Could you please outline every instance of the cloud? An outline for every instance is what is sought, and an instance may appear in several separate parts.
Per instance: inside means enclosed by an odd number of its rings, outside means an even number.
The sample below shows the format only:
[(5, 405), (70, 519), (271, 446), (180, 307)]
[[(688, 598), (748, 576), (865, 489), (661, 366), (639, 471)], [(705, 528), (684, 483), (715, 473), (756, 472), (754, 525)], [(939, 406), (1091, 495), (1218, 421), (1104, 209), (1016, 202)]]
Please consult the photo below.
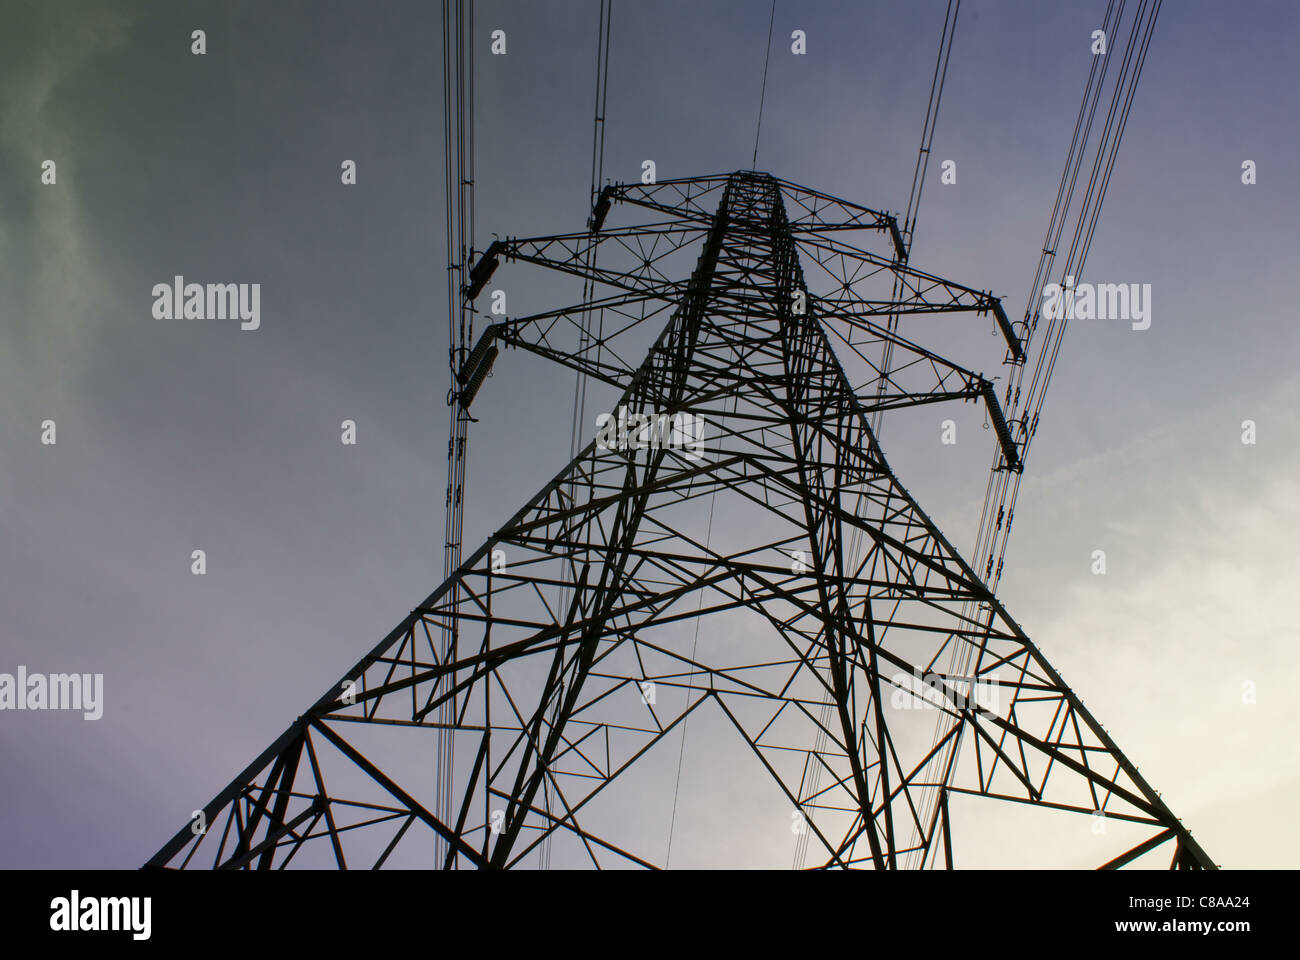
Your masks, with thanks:
[[(7, 264), (6, 290), (21, 291), (13, 319), (0, 334), (14, 338), (7, 353), (23, 352), (27, 361), (11, 372), (18, 375), (33, 359), (39, 367), (65, 363), (88, 348), (85, 323), (96, 307), (96, 292), (105, 288), (87, 232), (76, 172), (86, 167), (85, 144), (77, 141), (77, 102), (61, 98), (68, 86), (101, 55), (125, 43), (136, 14), (104, 7), (72, 9), (58, 5), (30, 4), (16, 18), (26, 23), (6, 25), (11, 40), (3, 46), (0, 74), (0, 156), (6, 156), (17, 176), (8, 182), (17, 200), (0, 206), (9, 212), (0, 223), (0, 263)], [(57, 164), (57, 183), (41, 185), (41, 163), (49, 158)]]
[[(1300, 841), (1275, 828), (1289, 815), (1289, 794), (1279, 788), (1294, 771), (1292, 691), (1300, 687), (1300, 631), (1294, 624), (1294, 544), (1300, 525), (1300, 468), (1294, 452), (1300, 431), (1300, 380), (1290, 380), (1258, 404), (1238, 400), (1216, 404), (1105, 455), (1083, 460), (1039, 483), (1020, 511), (1029, 541), (1016, 545), (1018, 568), (1028, 568), (1030, 557), (1071, 555), (1076, 576), (1062, 591), (1059, 571), (1019, 576), (1006, 602), (1015, 615), (1015, 595), (1026, 594), (1035, 642), (1210, 853), (1226, 866), (1283, 866), (1300, 856)], [(1249, 405), (1260, 428), (1259, 444), (1242, 445), (1240, 423)], [(1087, 562), (1091, 546), (1107, 549), (1108, 573), (1094, 577)], [(1244, 820), (1226, 796), (1252, 802), (1253, 814)], [(1076, 504), (1076, 510), (1051, 512), (1050, 504)]]

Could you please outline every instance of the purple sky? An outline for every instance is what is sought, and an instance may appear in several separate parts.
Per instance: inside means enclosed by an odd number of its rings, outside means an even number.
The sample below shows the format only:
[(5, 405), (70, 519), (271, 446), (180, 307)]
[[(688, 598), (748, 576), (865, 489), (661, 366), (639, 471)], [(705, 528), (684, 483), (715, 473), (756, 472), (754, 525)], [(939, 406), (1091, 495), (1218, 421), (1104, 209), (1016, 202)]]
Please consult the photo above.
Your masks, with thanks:
[[(434, 3), (255, 2), (30, 4), (9, 15), (0, 42), (0, 463), (0, 671), (103, 673), (105, 713), (0, 712), (0, 867), (132, 867), (141, 863), (441, 580), (447, 382), (439, 17)], [(1297, 797), (1295, 544), (1300, 528), (1300, 403), (1293, 279), (1300, 204), (1293, 2), (1180, 2), (1162, 12), (1087, 268), (1091, 280), (1152, 284), (1152, 328), (1099, 320), (1071, 325), (1034, 446), (1000, 594), (1008, 608), (1216, 860), (1229, 867), (1293, 865), (1300, 843), (1284, 826)], [(957, 161), (958, 183), (944, 186), (933, 161), (912, 253), (918, 267), (1003, 296), (1013, 319), (1022, 313), (1105, 3), (964, 2), (933, 157)], [(758, 168), (879, 209), (905, 207), (945, 2), (778, 2)], [(479, 238), (579, 230), (586, 216), (595, 2), (479, 3), (477, 189)], [(630, 181), (652, 157), (662, 179), (749, 167), (767, 22), (767, 3), (616, 0), (605, 174)], [(471, 549), (568, 459), (572, 376), (533, 357), (507, 354), (475, 403), (465, 543)], [(887, 419), (881, 441), (902, 481), (963, 551), (973, 544), (989, 451), (978, 410), (960, 407)], [(151, 287), (178, 274), (203, 282), (260, 282), (261, 329), (242, 333), (237, 321), (154, 319)], [(999, 375), (990, 342), (946, 325), (926, 332), (954, 357)], [(993, 831), (972, 847), (968, 866), (990, 862), (1007, 840)], [(542, 305), (575, 299), (547, 288), (516, 292)], [(486, 55), (488, 31), (507, 30), (508, 56)], [(957, 447), (939, 445), (939, 420), (958, 420)], [(789, 837), (776, 825), (770, 858), (788, 860)], [(340, 420), (358, 422), (358, 445), (339, 444)], [(190, 31), (207, 30), (207, 55), (190, 55)], [(1091, 552), (1107, 551), (1108, 576), (1090, 575)], [(790, 55), (788, 36), (806, 30), (808, 55)], [(339, 184), (342, 160), (357, 161), (357, 185)], [(206, 550), (208, 574), (190, 574), (192, 550)], [(1240, 443), (1242, 420), (1257, 422), (1258, 444)], [(41, 444), (43, 420), (57, 422), (57, 445)], [(1258, 184), (1240, 183), (1245, 159), (1257, 162)], [(57, 161), (57, 184), (40, 183), (45, 159)], [(707, 833), (703, 815), (676, 828)]]

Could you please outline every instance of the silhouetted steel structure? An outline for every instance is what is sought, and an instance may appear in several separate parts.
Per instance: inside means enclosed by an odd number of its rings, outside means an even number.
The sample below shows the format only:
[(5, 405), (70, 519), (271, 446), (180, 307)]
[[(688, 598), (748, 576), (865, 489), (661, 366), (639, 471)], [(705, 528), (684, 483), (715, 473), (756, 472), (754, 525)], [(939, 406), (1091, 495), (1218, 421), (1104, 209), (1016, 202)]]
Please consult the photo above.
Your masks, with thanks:
[[(891, 472), (868, 424), (873, 411), (958, 399), (985, 403), (1002, 444), (1005, 469), (1018, 470), (1022, 425), (1004, 421), (990, 381), (887, 329), (881, 318), (956, 311), (990, 316), (1005, 340), (1009, 364), (1024, 357), (1019, 333), (992, 295), (910, 268), (895, 218), (754, 171), (604, 188), (582, 232), (494, 242), (469, 273), (465, 296), (477, 297), (500, 265), (527, 263), (583, 278), (593, 297), (577, 305), (493, 323), (465, 362), (456, 392), (467, 407), (503, 347), (538, 353), (622, 390), (616, 409), (704, 423), (702, 451), (653, 428), (592, 442), (204, 808), (204, 832), (188, 824), (150, 860), (151, 867), (416, 866), (505, 868), (524, 864), (547, 838), (564, 863), (660, 866), (662, 838), (642, 828), (639, 811), (673, 786), (661, 767), (640, 775), (687, 718), (708, 712), (740, 736), (735, 744), (767, 790), (779, 792), (817, 866), (946, 867), (962, 864), (957, 802), (1069, 812), (1083, 835), (1105, 814), (1106, 867), (1159, 857), (1173, 867), (1213, 867), (1211, 860)], [(434, 813), (437, 733), (454, 739), (454, 817)], [(867, 381), (852, 385), (831, 341), (863, 361)], [(614, 226), (629, 211), (646, 222)]]

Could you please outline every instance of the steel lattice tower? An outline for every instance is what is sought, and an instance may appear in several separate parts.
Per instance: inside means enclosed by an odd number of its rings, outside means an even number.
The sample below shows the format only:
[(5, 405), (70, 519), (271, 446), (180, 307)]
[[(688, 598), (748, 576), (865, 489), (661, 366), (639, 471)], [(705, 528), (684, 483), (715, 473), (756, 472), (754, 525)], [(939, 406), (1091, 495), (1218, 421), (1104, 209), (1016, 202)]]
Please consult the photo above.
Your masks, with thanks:
[[(474, 300), (502, 260), (580, 276), (595, 292), (587, 303), (493, 323), (465, 363), (456, 390), (462, 406), (471, 402), (502, 346), (538, 353), (621, 390), (617, 411), (662, 415), (645, 429), (590, 443), (203, 809), (204, 830), (185, 825), (148, 865), (235, 868), (299, 866), (516, 867), (548, 840), (570, 863), (661, 866), (663, 841), (636, 829), (638, 810), (673, 799), (662, 759), (689, 718), (707, 715), (737, 735), (732, 756), (797, 817), (814, 866), (961, 866), (960, 801), (1071, 814), (1085, 832), (1097, 810), (1115, 827), (1103, 864), (1215, 865), (893, 474), (868, 424), (874, 411), (956, 399), (986, 403), (1009, 469), (1018, 470), (1017, 424), (1004, 421), (989, 380), (891, 332), (876, 319), (958, 311), (994, 317), (1012, 364), (1024, 357), (1019, 334), (993, 296), (910, 268), (895, 218), (753, 171), (604, 188), (583, 232), (494, 242), (472, 269), (465, 295)], [(433, 798), (434, 745), (448, 722), (455, 746), (453, 809), (442, 812)], [(654, 424), (704, 423), (702, 456)], [(866, 382), (852, 385), (832, 346), (833, 336), (871, 370)], [(650, 218), (637, 226), (606, 226), (613, 209)]]

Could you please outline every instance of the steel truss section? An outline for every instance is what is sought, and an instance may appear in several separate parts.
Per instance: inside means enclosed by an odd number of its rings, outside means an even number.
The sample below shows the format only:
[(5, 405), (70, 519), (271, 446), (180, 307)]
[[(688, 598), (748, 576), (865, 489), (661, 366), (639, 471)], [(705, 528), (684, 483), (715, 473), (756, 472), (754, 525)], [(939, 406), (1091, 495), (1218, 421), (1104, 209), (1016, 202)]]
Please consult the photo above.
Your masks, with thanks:
[[(205, 830), (183, 826), (148, 866), (268, 869), (292, 866), (522, 867), (548, 837), (555, 857), (596, 866), (663, 866), (662, 838), (638, 826), (639, 798), (669, 790), (665, 777), (641, 774), (692, 718), (707, 715), (735, 734), (738, 751), (763, 787), (799, 818), (819, 867), (960, 867), (964, 823), (952, 811), (964, 803), (1072, 814), (1082, 833), (1103, 814), (1114, 836), (1100, 865), (1112, 868), (1165, 855), (1172, 867), (1214, 867), (1212, 861), (892, 473), (868, 424), (871, 410), (981, 395), (996, 408), (989, 381), (864, 319), (893, 312), (994, 311), (992, 298), (852, 245), (851, 231), (892, 246), (894, 219), (754, 171), (605, 189), (586, 233), (496, 242), (486, 256), (582, 275), (604, 290), (593, 302), (501, 321), (485, 336), (580, 369), (622, 389), (619, 410), (653, 414), (621, 437), (593, 440), (203, 809)], [(888, 384), (851, 385), (831, 344), (851, 337), (858, 356), (887, 345), (912, 357), (879, 374)], [(438, 817), (431, 799), (434, 742), (439, 732), (456, 741), (452, 816)], [(874, 271), (887, 286), (902, 277), (905, 303), (856, 299), (857, 280)], [(605, 339), (577, 352), (584, 315), (606, 310)], [(603, 222), (614, 207), (662, 218), (641, 227), (607, 228)], [(685, 254), (695, 266), (687, 280), (672, 278), (667, 265)], [(439, 639), (453, 624), (459, 642), (449, 655)], [(941, 672), (949, 661), (972, 664), (964, 677)], [(625, 359), (640, 334), (643, 361)], [(684, 424), (703, 425), (703, 433), (673, 433)]]

